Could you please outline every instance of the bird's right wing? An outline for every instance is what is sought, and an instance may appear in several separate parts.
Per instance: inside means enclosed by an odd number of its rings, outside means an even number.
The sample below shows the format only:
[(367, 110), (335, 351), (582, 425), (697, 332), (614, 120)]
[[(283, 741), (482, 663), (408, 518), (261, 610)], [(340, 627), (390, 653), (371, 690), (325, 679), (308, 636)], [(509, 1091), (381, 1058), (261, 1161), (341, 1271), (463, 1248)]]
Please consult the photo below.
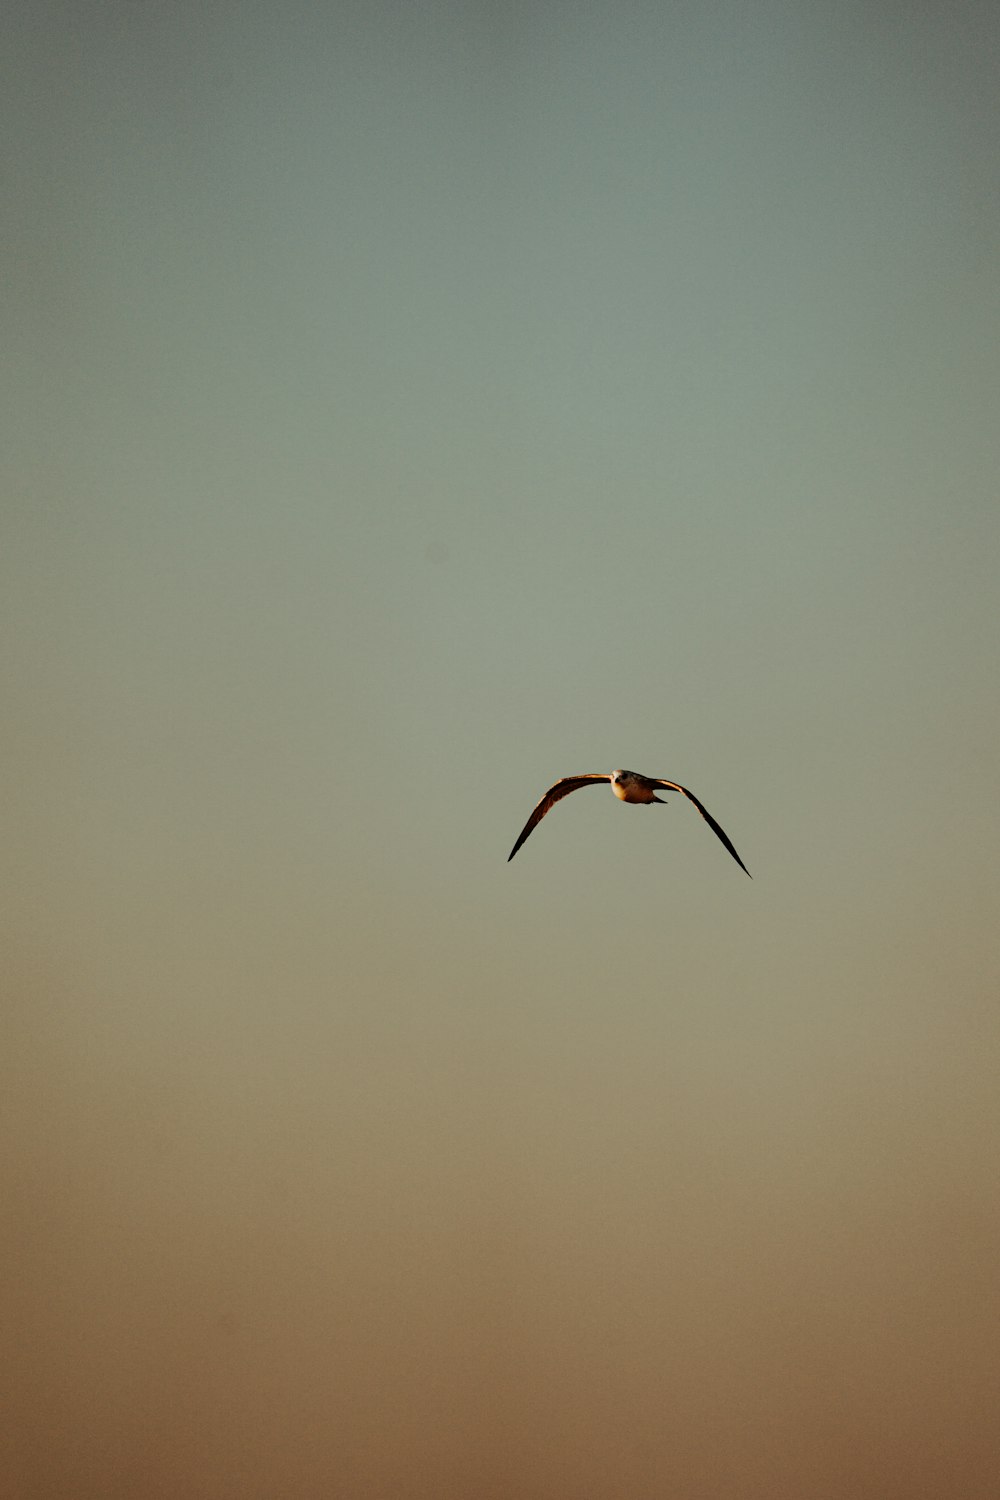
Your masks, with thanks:
[(547, 791), (536, 805), (508, 857), (509, 862), (536, 826), (556, 802), (573, 792), (587, 785), (610, 781), (610, 774), (591, 774), (564, 778), (559, 780)]
[(675, 791), (681, 793), (693, 804), (734, 859), (749, 877), (750, 874), (736, 850), (729, 837), (696, 796), (688, 789), (675, 782), (657, 778), (649, 778), (650, 782), (659, 788)]

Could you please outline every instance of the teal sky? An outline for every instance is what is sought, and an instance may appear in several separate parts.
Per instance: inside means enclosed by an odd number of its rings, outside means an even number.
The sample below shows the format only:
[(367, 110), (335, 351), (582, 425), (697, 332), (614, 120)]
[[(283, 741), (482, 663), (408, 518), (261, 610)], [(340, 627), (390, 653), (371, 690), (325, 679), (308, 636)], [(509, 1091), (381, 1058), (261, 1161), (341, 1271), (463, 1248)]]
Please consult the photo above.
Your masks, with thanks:
[[(3, 1281), (13, 1350), (0, 1487), (16, 1495), (270, 1497), (695, 1497), (994, 1500), (997, 1468), (1000, 1058), (997, 766), (1000, 25), (988, 4), (249, 5), (68, 6), (16, 3), (4, 51), (3, 659), (5, 704)], [(535, 801), (557, 776), (624, 767), (682, 781), (702, 798), (741, 850), (752, 884), (680, 798), (654, 814), (590, 789), (560, 805), (508, 867), (507, 853)]]

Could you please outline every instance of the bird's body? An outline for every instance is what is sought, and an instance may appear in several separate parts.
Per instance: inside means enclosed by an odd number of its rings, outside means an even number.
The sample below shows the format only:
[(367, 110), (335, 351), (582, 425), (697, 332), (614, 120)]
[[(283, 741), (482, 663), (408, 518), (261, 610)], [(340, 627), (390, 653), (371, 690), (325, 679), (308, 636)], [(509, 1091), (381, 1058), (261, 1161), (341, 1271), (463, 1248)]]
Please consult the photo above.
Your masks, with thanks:
[(725, 832), (691, 791), (675, 782), (658, 778), (652, 778), (626, 770), (618, 770), (612, 773), (596, 773), (564, 778), (556, 782), (538, 802), (508, 857), (509, 862), (536, 826), (557, 801), (586, 785), (609, 782), (616, 797), (623, 801), (636, 804), (662, 803), (662, 799), (656, 796), (658, 789), (679, 792), (692, 802), (745, 873), (749, 872)]
[(609, 777), (613, 793), (621, 800), (633, 803), (649, 803), (659, 800), (654, 796), (657, 783), (636, 773), (624, 770), (618, 770)]

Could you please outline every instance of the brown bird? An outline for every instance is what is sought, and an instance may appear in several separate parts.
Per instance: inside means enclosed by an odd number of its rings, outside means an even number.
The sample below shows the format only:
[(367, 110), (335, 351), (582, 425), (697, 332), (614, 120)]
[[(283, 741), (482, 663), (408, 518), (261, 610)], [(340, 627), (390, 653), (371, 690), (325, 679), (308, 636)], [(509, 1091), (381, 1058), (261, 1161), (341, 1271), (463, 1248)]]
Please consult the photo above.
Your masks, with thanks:
[(617, 770), (608, 774), (590, 774), (567, 777), (556, 782), (539, 801), (521, 832), (508, 858), (509, 862), (539, 822), (559, 800), (582, 787), (592, 784), (609, 782), (616, 797), (626, 802), (647, 804), (662, 803), (663, 799), (654, 795), (658, 789), (679, 792), (691, 801), (738, 864), (749, 876), (749, 872), (726, 833), (692, 792), (679, 784), (665, 779), (651, 778), (626, 770)]

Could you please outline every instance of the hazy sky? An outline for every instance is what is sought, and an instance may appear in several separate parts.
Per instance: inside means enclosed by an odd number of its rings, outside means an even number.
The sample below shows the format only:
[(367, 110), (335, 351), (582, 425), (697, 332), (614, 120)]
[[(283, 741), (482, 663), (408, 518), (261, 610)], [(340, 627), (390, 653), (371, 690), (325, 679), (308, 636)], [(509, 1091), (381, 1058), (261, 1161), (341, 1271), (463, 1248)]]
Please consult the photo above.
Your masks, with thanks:
[[(11, 1496), (460, 1500), (995, 1500), (1000, 1462), (1000, 921), (997, 854), (1000, 25), (990, 4), (281, 4), (64, 5), (15, 3), (4, 45), (3, 632), (6, 768), (1, 1075), (5, 1375), (0, 1487)], [(755, 878), (748, 881), (689, 805), (631, 809), (597, 787), (560, 804), (509, 866), (507, 853), (535, 800), (557, 776), (624, 766), (683, 781), (721, 820)]]

